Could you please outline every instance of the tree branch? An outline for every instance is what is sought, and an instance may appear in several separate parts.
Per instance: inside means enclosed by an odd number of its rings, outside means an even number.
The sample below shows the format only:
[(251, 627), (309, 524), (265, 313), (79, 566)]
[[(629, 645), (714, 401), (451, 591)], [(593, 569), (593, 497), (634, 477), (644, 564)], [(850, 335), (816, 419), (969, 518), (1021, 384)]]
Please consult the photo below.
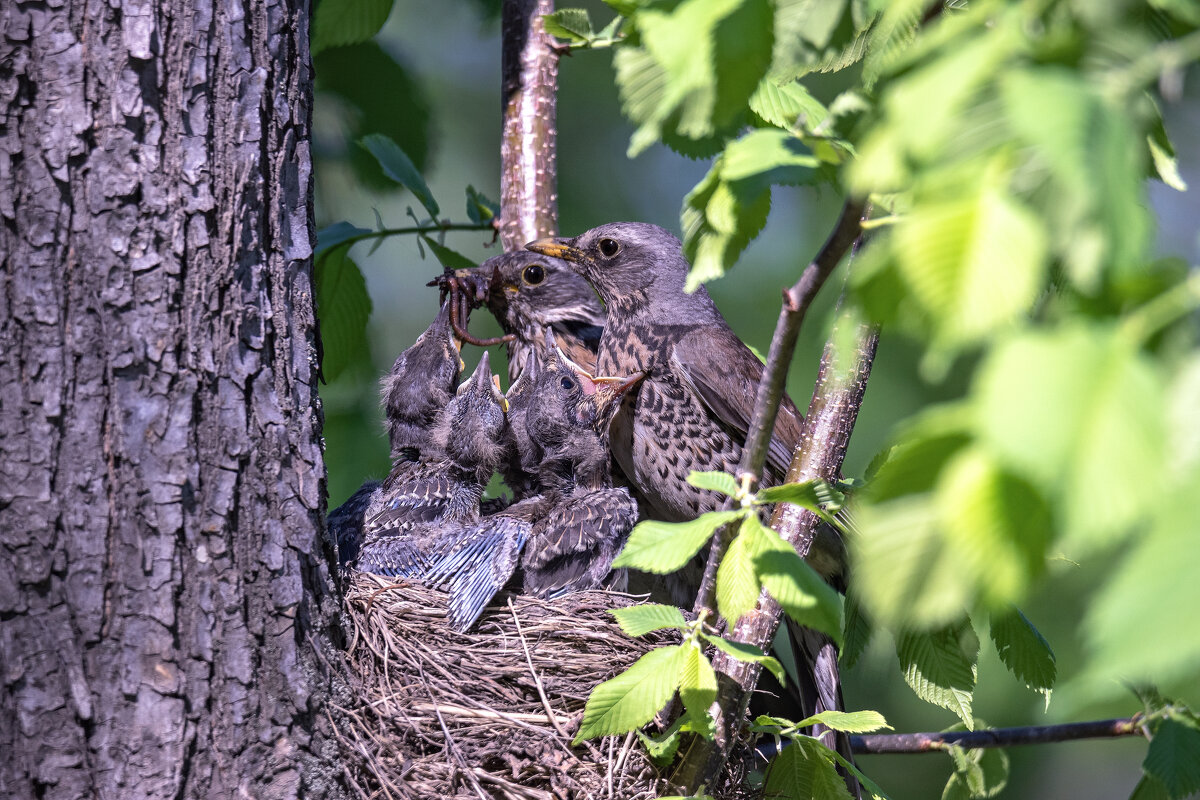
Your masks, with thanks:
[(554, 12), (554, 0), (504, 0), (502, 11), (502, 99), (503, 109), (500, 236), (504, 252), (519, 250), (525, 243), (557, 232), (556, 148), (556, 87), (558, 56), (553, 40), (545, 32), (541, 16)]
[(938, 733), (876, 734), (849, 737), (852, 749), (855, 754), (917, 753), (941, 751), (952, 745), (968, 749), (1004, 747), (1085, 739), (1125, 737), (1142, 734), (1142, 719), (1136, 715), (1134, 717), (1052, 725), (1005, 728), (987, 730)]
[[(738, 470), (756, 477), (762, 473), (790, 365), (801, 325), (816, 294), (861, 233), (861, 220), (865, 207), (864, 202), (848, 198), (828, 239), (794, 285), (783, 292), (784, 301), (770, 346), (763, 375), (758, 386), (752, 417)], [(715, 532), (694, 609), (697, 613), (706, 608), (710, 613), (714, 610), (716, 571), (731, 539), (733, 525), (726, 525)]]
[[(843, 316), (838, 325), (854, 324), (852, 337), (833, 336), (826, 346), (803, 433), (787, 476), (788, 483), (820, 478), (832, 481), (838, 476), (874, 358), (878, 329)], [(800, 323), (818, 289), (859, 235), (864, 203), (848, 199), (832, 235), (795, 285), (785, 292), (785, 301), (769, 351), (766, 371), (760, 383), (744, 463), (758, 474), (761, 470)], [(675, 775), (675, 782), (693, 790), (702, 784), (714, 785), (723, 768), (759, 673), (759, 665), (717, 653), (713, 663), (721, 687), (714, 709), (717, 732), (715, 739), (699, 741), (688, 751)], [(756, 609), (742, 617), (732, 631), (732, 639), (765, 648), (775, 635), (782, 613), (778, 604), (763, 591)], [(787, 504), (778, 505), (771, 524), (803, 557), (809, 556), (819, 519), (809, 512)], [(839, 352), (834, 342), (850, 342), (849, 352)], [(718, 552), (708, 566), (720, 562)]]

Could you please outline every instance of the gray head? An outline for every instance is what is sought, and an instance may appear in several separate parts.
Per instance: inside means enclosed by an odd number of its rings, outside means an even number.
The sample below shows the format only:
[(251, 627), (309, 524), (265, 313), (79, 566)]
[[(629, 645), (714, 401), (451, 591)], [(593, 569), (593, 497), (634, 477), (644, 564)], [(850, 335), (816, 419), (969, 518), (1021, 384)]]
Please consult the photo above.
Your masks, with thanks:
[(507, 401), (500, 391), (498, 379), (490, 371), (488, 354), (485, 350), (477, 367), (470, 377), (459, 386), (456, 393), (440, 415), (432, 434), (433, 445), (442, 450), (450, 461), (465, 471), (474, 473), (481, 482), (486, 481), (505, 458), (505, 449)]
[(429, 446), (429, 432), (438, 414), (449, 402), (458, 384), (462, 365), (459, 350), (460, 344), (454, 335), (450, 324), (448, 304), (444, 304), (431, 324), (408, 349), (401, 353), (381, 383), (383, 401), (393, 459), (399, 458), (405, 450), (421, 451)]
[(591, 284), (611, 313), (647, 312), (685, 320), (697, 314), (707, 315), (712, 306), (703, 287), (691, 295), (683, 293), (689, 266), (683, 255), (680, 241), (667, 230), (652, 224), (632, 222), (618, 222), (599, 226), (573, 238), (542, 239), (525, 245), (532, 252), (562, 259)]

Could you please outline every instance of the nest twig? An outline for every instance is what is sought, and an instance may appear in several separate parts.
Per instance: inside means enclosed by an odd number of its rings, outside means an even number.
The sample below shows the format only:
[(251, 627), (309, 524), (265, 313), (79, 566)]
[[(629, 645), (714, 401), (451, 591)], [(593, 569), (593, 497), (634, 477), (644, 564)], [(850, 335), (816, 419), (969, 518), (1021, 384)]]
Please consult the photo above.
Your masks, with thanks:
[(653, 647), (680, 641), (677, 633), (668, 632), (632, 639), (622, 634), (608, 610), (636, 603), (639, 598), (614, 592), (588, 591), (549, 601), (516, 595), (487, 609), (471, 631), (462, 635), (448, 627), (444, 593), (422, 586), (356, 573), (349, 582), (346, 599), (351, 631), (350, 661), (361, 681), (354, 702), (330, 708), (330, 720), (341, 745), (346, 776), (364, 798), (406, 799), (448, 797), (517, 800), (551, 800), (558, 798), (639, 800), (670, 793), (667, 783), (632, 735), (570, 746), (587, 697), (594, 686), (620, 672)]

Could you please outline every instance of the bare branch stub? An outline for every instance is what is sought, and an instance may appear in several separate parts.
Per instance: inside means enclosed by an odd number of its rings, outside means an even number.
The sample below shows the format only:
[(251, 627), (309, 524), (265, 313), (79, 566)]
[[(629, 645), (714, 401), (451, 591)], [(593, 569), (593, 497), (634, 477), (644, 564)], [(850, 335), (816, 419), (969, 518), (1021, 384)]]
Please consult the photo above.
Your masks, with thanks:
[(546, 34), (541, 17), (554, 11), (554, 0), (505, 0), (502, 9), (502, 108), (503, 112), (500, 235), (504, 252), (518, 250), (528, 241), (557, 234), (556, 143), (556, 96), (558, 53), (551, 37)]

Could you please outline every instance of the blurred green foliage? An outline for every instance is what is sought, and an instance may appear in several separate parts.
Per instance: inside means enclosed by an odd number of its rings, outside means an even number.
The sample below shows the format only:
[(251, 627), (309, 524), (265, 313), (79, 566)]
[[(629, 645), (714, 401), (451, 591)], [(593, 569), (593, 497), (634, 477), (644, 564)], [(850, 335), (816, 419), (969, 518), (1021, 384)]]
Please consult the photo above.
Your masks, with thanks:
[[(857, 499), (848, 641), (864, 657), (847, 678), (850, 707), (877, 708), (900, 730), (938, 729), (950, 723), (1011, 725), (1138, 709), (1125, 684), (1157, 683), (1166, 695), (1197, 703), (1200, 645), (1187, 616), (1200, 602), (1196, 499), (1200, 497), (1200, 358), (1196, 342), (1200, 279), (1188, 261), (1160, 257), (1154, 240), (1183, 242), (1194, 265), (1198, 208), (1168, 196), (1197, 178), (1183, 154), (1197, 151), (1190, 127), (1169, 122), (1198, 116), (1181, 102), (1183, 77), (1200, 56), (1200, 5), (1190, 0), (1041, 0), (935, 3), (918, 0), (615, 0), (557, 14), (550, 29), (581, 53), (561, 65), (559, 120), (561, 221), (568, 234), (614, 219), (641, 219), (680, 229), (696, 283), (704, 282), (743, 339), (765, 351), (781, 285), (791, 283), (827, 233), (847, 192), (873, 200), (872, 236), (860, 256), (832, 278), (802, 335), (788, 387), (803, 407), (838, 291), (885, 329), (846, 471), (860, 476), (872, 460), (867, 489)], [(404, 1), (374, 42), (383, 2), (346, 4), (339, 29), (323, 31), (326, 0), (316, 18), (318, 220), (396, 229), (417, 210), (464, 221), (435, 204), (472, 186), (498, 195), (498, 31), (468, 3), (448, 4), (435, 20)], [(422, 242), (375, 238), (370, 255), (331, 244), (318, 260), (319, 311), (327, 341), (325, 408), (332, 504), (388, 468), (372, 383), (433, 316), (435, 294), (421, 285), (441, 268)], [(861, 765), (895, 797), (988, 796), (1009, 780), (1005, 797), (1093, 796), (1181, 797), (1200, 788), (1194, 764), (1199, 728), (1190, 711), (1145, 692), (1154, 742), (1097, 743), (1091, 767), (1062, 768), (1070, 753), (1015, 751), (1009, 757), (953, 752), (949, 765), (875, 756)], [(788, 786), (828, 773), (826, 755), (789, 747)], [(442, 233), (438, 242), (479, 261), (489, 255), (486, 233)], [(757, 584), (746, 568), (723, 595), (723, 612), (738, 615)], [(485, 223), (486, 215), (471, 188), (465, 223)], [(682, 649), (676, 674), (702, 675)], [(370, 301), (347, 274), (362, 264)], [(1040, 717), (1058, 678), (1050, 718)], [(745, 280), (717, 280), (735, 267)]]

